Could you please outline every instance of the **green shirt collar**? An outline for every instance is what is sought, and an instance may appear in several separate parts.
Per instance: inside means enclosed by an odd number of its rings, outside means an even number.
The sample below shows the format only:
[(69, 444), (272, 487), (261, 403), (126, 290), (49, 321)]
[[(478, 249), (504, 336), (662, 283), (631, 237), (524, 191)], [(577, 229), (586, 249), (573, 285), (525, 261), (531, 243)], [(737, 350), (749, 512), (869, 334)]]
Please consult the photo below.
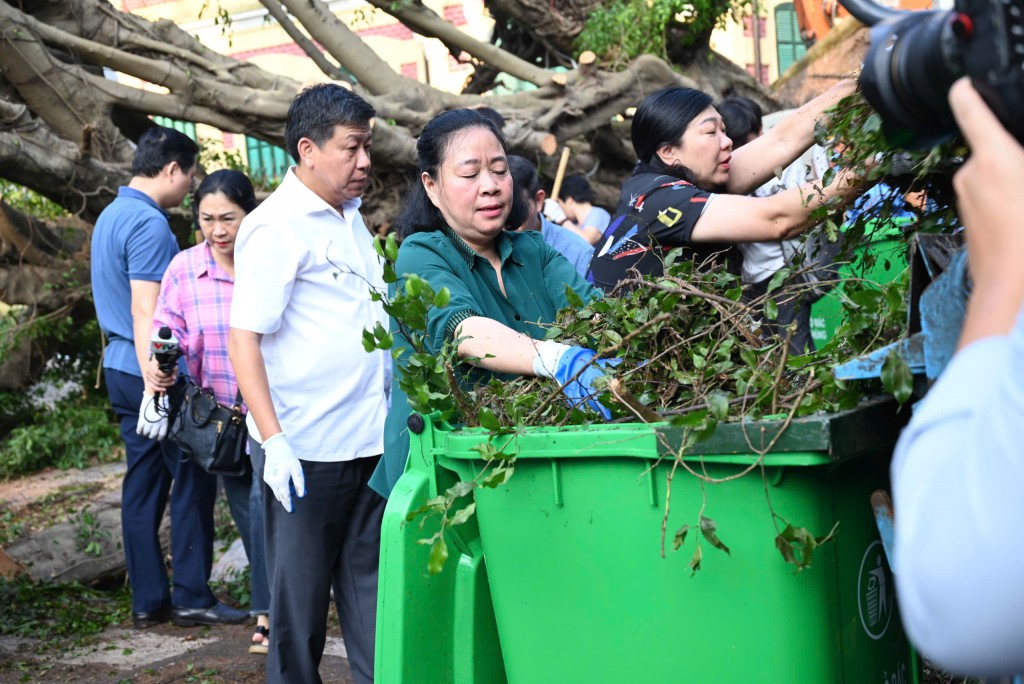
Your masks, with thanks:
[[(460, 255), (466, 262), (470, 268), (474, 268), (477, 259), (480, 255), (473, 250), (456, 232), (446, 225), (443, 225), (441, 229), (443, 233), (452, 243)], [(521, 261), (514, 256), (512, 242), (508, 237), (505, 231), (503, 231), (496, 239), (496, 245), (501, 263), (503, 264), (510, 259), (517, 265), (523, 265)]]

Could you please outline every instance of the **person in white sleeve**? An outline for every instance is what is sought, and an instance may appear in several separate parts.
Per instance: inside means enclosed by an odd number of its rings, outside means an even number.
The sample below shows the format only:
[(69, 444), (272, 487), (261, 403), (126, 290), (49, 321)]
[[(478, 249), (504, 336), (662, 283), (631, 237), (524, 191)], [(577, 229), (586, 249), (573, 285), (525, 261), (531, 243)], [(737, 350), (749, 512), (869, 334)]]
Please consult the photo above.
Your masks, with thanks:
[(892, 466), (894, 517), (894, 571), (903, 621), (911, 639), (925, 656), (944, 668), (963, 675), (998, 677), (1024, 672), (1024, 502), (1024, 260), (1024, 217), (1008, 209), (1024, 181), (1024, 148), (1009, 134), (969, 82), (964, 78), (951, 88), (949, 102), (972, 153), (954, 178), (959, 213), (967, 232), (969, 268), (973, 283), (957, 353), (920, 404), (898, 443)]
[(325, 643), (329, 595), (332, 588), (355, 683), (373, 682), (374, 645), (380, 529), (385, 500), (366, 486), (381, 454), (390, 378), (390, 358), (382, 350), (367, 354), (362, 345), (362, 330), (387, 322), (381, 303), (371, 300), (371, 290), (384, 293), (383, 266), (372, 247), (374, 239), (359, 213), (360, 199), (369, 178), (372, 106), (338, 84), (316, 84), (298, 94), (289, 108), (285, 129), (286, 147), (296, 163), (270, 197), (244, 219), (235, 242), (236, 281), (231, 313), (230, 356), (247, 407), (250, 432), (263, 448), (252, 448), (254, 470), (263, 477), (266, 551), (271, 597), (270, 649), (267, 665), (267, 682), (321, 683), (318, 669)]

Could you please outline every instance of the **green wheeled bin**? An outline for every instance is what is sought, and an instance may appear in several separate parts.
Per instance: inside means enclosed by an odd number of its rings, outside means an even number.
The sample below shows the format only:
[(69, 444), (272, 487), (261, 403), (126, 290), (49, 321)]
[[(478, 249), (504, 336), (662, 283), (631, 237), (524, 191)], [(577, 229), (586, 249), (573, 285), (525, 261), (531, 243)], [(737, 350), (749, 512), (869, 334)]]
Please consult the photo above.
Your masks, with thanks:
[[(475, 478), (486, 465), (475, 449), (489, 434), (479, 429), (454, 430), (413, 415), (410, 461), (387, 504), (382, 531), (375, 679), (382, 684), (496, 684), (681, 682), (718, 683), (904, 684), (917, 681), (917, 666), (902, 629), (893, 583), (869, 504), (872, 491), (888, 486), (888, 462), (903, 419), (892, 402), (874, 402), (846, 412), (795, 419), (764, 457), (763, 467), (736, 478), (776, 436), (782, 421), (721, 424), (713, 437), (685, 455), (687, 465), (723, 482), (703, 485), (680, 466), (673, 475), (664, 557), (661, 542), (667, 483), (684, 432), (664, 425), (628, 424), (564, 428), (527, 428), (513, 438), (519, 454), (513, 478), (494, 489), (477, 489), (475, 517), (446, 536), (451, 554), (440, 574), (428, 573), (429, 545), (419, 542), (437, 531), (437, 519), (409, 521), (409, 514), (456, 482)], [(779, 517), (822, 536), (839, 522), (835, 540), (816, 549), (811, 567), (799, 572), (780, 555), (768, 502)], [(732, 554), (728, 555), (703, 540), (703, 566), (694, 574), (688, 566), (700, 533), (692, 530), (679, 551), (672, 551), (673, 533), (686, 522), (693, 528), (703, 508)]]
[[(838, 278), (859, 278), (878, 285), (890, 282), (906, 270), (908, 263), (908, 246), (903, 234), (904, 227), (913, 223), (913, 218), (896, 218), (885, 221), (877, 220), (868, 222), (865, 228), (864, 242), (854, 249), (848, 262), (838, 268)], [(842, 300), (843, 284), (839, 284), (811, 305), (810, 320), (811, 336), (818, 349), (826, 344), (833, 336), (844, 317)]]

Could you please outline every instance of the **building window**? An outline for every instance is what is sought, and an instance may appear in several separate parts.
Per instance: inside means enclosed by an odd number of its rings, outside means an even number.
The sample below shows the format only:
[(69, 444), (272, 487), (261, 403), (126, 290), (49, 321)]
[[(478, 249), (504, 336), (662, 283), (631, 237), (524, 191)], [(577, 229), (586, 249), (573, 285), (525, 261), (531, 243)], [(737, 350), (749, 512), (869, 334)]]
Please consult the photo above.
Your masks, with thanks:
[(176, 130), (184, 134), (194, 141), (198, 143), (195, 123), (174, 120), (167, 117), (157, 116), (153, 116), (152, 120), (158, 125)]
[(273, 181), (281, 181), (293, 161), (284, 149), (256, 138), (246, 137), (246, 156), (250, 174), (254, 181), (260, 182)]
[(761, 83), (765, 84), (769, 82), (769, 66), (763, 63), (760, 68), (760, 76), (756, 75), (755, 64), (748, 63), (745, 66), (747, 72)]
[(806, 53), (806, 47), (801, 37), (796, 12), (792, 3), (783, 3), (775, 7), (775, 24), (778, 64), (778, 72), (780, 76), (794, 63)]
[[(743, 17), (744, 36), (749, 37), (753, 37), (753, 17), (749, 15)], [(766, 26), (767, 20), (763, 17), (759, 17), (758, 26), (758, 30), (759, 38), (766, 38)]]

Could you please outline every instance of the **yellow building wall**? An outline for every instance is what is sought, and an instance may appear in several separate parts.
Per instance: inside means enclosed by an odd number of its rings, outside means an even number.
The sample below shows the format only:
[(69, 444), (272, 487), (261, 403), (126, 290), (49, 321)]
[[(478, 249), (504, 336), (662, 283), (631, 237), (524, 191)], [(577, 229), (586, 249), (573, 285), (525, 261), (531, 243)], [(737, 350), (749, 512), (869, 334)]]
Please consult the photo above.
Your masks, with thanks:
[[(755, 63), (754, 35), (744, 35), (745, 28), (743, 23), (730, 18), (725, 28), (714, 30), (710, 42), (710, 47), (740, 66), (748, 69), (756, 77), (751, 68)], [(777, 50), (774, 8), (787, 0), (759, 0), (759, 22), (764, 25), (763, 33), (764, 37), (759, 40), (762, 71), (767, 71), (766, 78), (762, 81), (767, 85), (780, 77)]]

